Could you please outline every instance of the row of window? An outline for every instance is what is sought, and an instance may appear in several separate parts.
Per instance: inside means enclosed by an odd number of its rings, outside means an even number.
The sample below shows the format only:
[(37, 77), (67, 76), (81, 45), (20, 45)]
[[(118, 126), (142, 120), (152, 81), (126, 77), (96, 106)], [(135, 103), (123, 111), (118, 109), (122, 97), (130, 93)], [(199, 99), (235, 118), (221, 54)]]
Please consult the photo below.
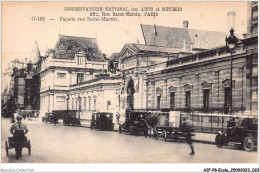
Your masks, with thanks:
[[(96, 97), (94, 97), (93, 102), (93, 109), (96, 110), (96, 105), (97, 101)], [(85, 97), (83, 102), (84, 108), (84, 110), (87, 110), (87, 100)], [(80, 106), (81, 108), (81, 104), (80, 102), (78, 106), (78, 102), (79, 101), (75, 100), (76, 106), (75, 104), (75, 109), (79, 109)], [(111, 108), (111, 102), (109, 99), (107, 102), (107, 110), (110, 110)], [(88, 110), (92, 109), (91, 108), (91, 97), (89, 97), (88, 106)], [(74, 99), (72, 99), (72, 110), (74, 110)]]
[[(209, 103), (210, 89), (204, 89), (203, 92), (203, 108), (205, 109), (209, 109)], [(230, 87), (226, 87), (224, 97), (225, 97), (224, 102), (224, 108), (229, 108), (230, 106), (231, 97), (230, 96)], [(190, 109), (191, 107), (191, 91), (186, 91), (185, 94), (185, 108)], [(175, 109), (175, 98), (176, 100), (175, 92), (171, 92), (170, 95), (170, 107), (171, 109)], [(161, 95), (157, 95), (157, 109), (160, 109), (161, 101)]]
[[(83, 82), (84, 78), (84, 73), (77, 73), (77, 83), (79, 83)], [(57, 73), (57, 78), (62, 79), (66, 79), (66, 73)]]

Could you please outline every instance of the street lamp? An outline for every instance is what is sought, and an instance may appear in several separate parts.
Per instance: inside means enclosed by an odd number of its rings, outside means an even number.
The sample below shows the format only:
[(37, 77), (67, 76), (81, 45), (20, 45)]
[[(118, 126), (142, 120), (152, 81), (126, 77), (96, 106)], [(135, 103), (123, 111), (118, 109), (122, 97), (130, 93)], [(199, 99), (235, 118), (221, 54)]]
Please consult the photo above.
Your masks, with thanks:
[(80, 120), (81, 107), (81, 103), (82, 99), (79, 95), (78, 97), (79, 105), (79, 118)]
[(233, 66), (232, 68), (233, 57), (233, 53), (235, 53), (235, 48), (238, 41), (239, 40), (235, 37), (237, 36), (234, 36), (234, 30), (232, 27), (230, 31), (230, 35), (228, 38), (227, 36), (225, 40), (226, 42), (226, 46), (228, 47), (230, 54), (231, 52), (230, 61), (230, 105), (229, 110), (231, 115), (232, 113), (232, 87), (233, 83), (232, 76), (232, 70)]

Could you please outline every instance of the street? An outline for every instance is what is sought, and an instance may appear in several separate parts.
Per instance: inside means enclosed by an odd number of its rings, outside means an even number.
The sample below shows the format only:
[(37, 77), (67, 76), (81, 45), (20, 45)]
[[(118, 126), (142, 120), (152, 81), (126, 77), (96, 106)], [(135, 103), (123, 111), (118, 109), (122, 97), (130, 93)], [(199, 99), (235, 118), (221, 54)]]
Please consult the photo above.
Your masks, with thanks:
[(193, 143), (196, 155), (190, 157), (190, 146), (184, 142), (173, 142), (171, 141), (165, 142), (161, 139), (157, 140), (140, 136), (132, 136), (125, 134), (119, 134), (119, 132), (91, 130), (90, 128), (82, 127), (65, 126), (62, 124), (55, 126), (52, 124), (43, 124), (40, 119), (37, 121), (23, 120), (27, 125), (29, 129), (27, 136), (30, 139), (32, 148), (31, 156), (28, 156), (28, 152), (26, 148), (23, 148), (23, 157), (17, 160), (15, 158), (15, 149), (9, 149), (9, 157), (6, 156), (5, 145), (5, 141), (11, 135), (9, 131), (11, 124), (10, 119), (2, 118), (2, 126), (1, 155), (2, 163), (257, 163), (257, 151), (249, 152), (230, 147), (218, 148), (214, 145), (199, 143)]

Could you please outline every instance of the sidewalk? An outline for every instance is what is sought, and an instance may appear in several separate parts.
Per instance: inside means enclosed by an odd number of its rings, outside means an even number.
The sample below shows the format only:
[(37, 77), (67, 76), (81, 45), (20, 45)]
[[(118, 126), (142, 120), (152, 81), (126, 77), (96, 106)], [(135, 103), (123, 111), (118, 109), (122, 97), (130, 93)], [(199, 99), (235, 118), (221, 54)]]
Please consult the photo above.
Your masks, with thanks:
[[(193, 133), (196, 135), (192, 137), (192, 139), (194, 142), (208, 144), (213, 144), (213, 145), (215, 144), (215, 140), (216, 134), (207, 133), (195, 132)], [(84, 127), (90, 128), (90, 122), (88, 121), (83, 121), (82, 123), (81, 121), (81, 126)], [(114, 131), (118, 132), (119, 128), (119, 125), (117, 124), (115, 124)]]

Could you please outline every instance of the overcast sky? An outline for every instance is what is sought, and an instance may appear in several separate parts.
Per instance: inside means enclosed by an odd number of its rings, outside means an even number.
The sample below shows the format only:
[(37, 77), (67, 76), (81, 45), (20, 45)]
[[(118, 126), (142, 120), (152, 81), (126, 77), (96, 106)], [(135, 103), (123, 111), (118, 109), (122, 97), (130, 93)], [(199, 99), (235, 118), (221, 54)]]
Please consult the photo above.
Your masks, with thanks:
[[(110, 55), (114, 52), (120, 52), (125, 43), (136, 43), (138, 38), (139, 42), (144, 44), (140, 24), (148, 24), (152, 25), (156, 22), (156, 25), (174, 27), (182, 27), (182, 23), (185, 19), (189, 21), (189, 28), (207, 30), (227, 32), (227, 11), (236, 11), (236, 22), (235, 33), (245, 33), (247, 24), (247, 2), (156, 2), (100, 2), (14, 2), (3, 2), (2, 7), (2, 67), (12, 59), (29, 57), (35, 41), (37, 41), (42, 55), (44, 55), (47, 48), (53, 48), (58, 38), (59, 33), (65, 35), (87, 37), (97, 37), (99, 46), (102, 52)], [(60, 17), (88, 17), (89, 12), (83, 11), (72, 12), (64, 11), (64, 7), (92, 7), (94, 6), (121, 6), (130, 8), (135, 7), (141, 8), (142, 7), (182, 7), (182, 12), (160, 12), (158, 17), (143, 16), (139, 17), (120, 17), (118, 22), (64, 22), (60, 21)], [(30, 20), (34, 17), (38, 17), (45, 16), (44, 22)]]

